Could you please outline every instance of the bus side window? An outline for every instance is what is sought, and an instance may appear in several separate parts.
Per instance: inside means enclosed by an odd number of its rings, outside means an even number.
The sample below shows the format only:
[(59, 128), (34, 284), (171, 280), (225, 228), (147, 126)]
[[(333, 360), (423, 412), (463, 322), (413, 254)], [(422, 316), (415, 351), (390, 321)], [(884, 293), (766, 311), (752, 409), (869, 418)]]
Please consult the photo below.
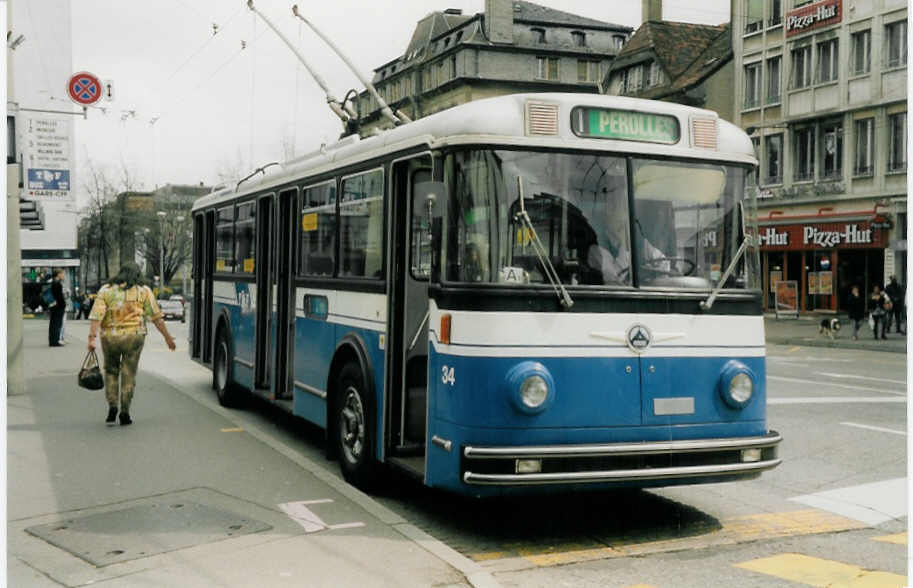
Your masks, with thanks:
[[(429, 217), (426, 210), (415, 209), (411, 211), (410, 234), (410, 268), (413, 278), (420, 280), (428, 280), (431, 276), (432, 252), (431, 248), (432, 234)], [(423, 168), (415, 171), (411, 174), (410, 195), (410, 201), (417, 185), (432, 180), (431, 169)]]
[(301, 214), (299, 238), (299, 261), (298, 274), (304, 276), (313, 276), (328, 277), (334, 274), (335, 262), (336, 216), (335, 212), (336, 192), (335, 180), (320, 185), (307, 188), (302, 191)]

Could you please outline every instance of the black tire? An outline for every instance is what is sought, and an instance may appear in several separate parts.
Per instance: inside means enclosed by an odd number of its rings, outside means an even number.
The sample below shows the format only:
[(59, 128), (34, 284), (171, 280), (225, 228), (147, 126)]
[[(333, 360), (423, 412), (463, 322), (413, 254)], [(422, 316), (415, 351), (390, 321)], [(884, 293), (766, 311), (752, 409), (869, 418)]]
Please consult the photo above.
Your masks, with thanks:
[(357, 363), (349, 362), (342, 367), (336, 379), (335, 415), (336, 433), (334, 443), (343, 476), (348, 482), (361, 489), (368, 490), (375, 488), (378, 482), (379, 468), (375, 458), (374, 409), (373, 400), (367, 395), (361, 370)]
[(216, 342), (213, 360), (213, 386), (216, 391), (219, 402), (223, 407), (237, 407), (240, 402), (240, 390), (233, 378), (233, 367), (234, 363), (233, 350), (229, 338), (224, 329), (219, 332)]

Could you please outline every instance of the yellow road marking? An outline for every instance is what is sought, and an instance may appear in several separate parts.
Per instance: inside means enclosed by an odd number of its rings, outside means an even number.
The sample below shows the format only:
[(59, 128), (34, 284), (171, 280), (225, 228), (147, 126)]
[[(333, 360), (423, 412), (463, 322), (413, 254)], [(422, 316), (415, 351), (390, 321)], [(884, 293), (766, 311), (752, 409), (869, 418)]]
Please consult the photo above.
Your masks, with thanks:
[(239, 427), (235, 427), (237, 428), (223, 428), (219, 430), (224, 433), (235, 432), (244, 432), (244, 429)]
[(906, 545), (908, 541), (907, 532), (890, 535), (875, 537), (872, 538), (873, 540), (901, 545)]
[(804, 584), (822, 588), (903, 588), (907, 579), (901, 575), (879, 571), (869, 571), (855, 565), (798, 554), (789, 553), (733, 564), (740, 568)]
[(789, 353), (793, 353), (798, 351), (802, 348), (798, 346), (794, 346), (787, 351)]
[(865, 528), (864, 523), (816, 509), (807, 509), (775, 513), (764, 513), (723, 519), (718, 527), (697, 522), (682, 530), (687, 535), (648, 541), (639, 541), (629, 535), (624, 535), (583, 542), (565, 542), (545, 546), (519, 542), (499, 545), (497, 550), (467, 554), (476, 562), (492, 562), (511, 558), (517, 561), (524, 560), (534, 566), (543, 567), (620, 557), (686, 549), (698, 549), (715, 545), (733, 544), (774, 538), (835, 532)]

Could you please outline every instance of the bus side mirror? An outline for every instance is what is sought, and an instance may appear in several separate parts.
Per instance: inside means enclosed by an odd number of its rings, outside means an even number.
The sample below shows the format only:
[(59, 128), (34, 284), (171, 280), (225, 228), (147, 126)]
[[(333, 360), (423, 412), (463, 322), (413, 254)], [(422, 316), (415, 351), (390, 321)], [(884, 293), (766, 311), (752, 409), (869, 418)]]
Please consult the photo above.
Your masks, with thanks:
[(428, 181), (415, 184), (413, 192), (413, 216), (421, 216), (429, 220), (438, 219), (442, 217), (442, 209), (446, 194), (446, 189), (443, 182)]

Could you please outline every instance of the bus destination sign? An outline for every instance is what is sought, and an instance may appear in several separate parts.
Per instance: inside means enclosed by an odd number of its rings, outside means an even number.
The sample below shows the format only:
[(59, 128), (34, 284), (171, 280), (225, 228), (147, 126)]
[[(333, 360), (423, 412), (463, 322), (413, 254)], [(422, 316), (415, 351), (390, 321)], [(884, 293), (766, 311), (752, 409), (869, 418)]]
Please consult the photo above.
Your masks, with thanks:
[(679, 141), (680, 135), (678, 120), (675, 116), (593, 107), (577, 107), (572, 112), (572, 128), (575, 134), (580, 137), (637, 141), (667, 144), (674, 144)]

